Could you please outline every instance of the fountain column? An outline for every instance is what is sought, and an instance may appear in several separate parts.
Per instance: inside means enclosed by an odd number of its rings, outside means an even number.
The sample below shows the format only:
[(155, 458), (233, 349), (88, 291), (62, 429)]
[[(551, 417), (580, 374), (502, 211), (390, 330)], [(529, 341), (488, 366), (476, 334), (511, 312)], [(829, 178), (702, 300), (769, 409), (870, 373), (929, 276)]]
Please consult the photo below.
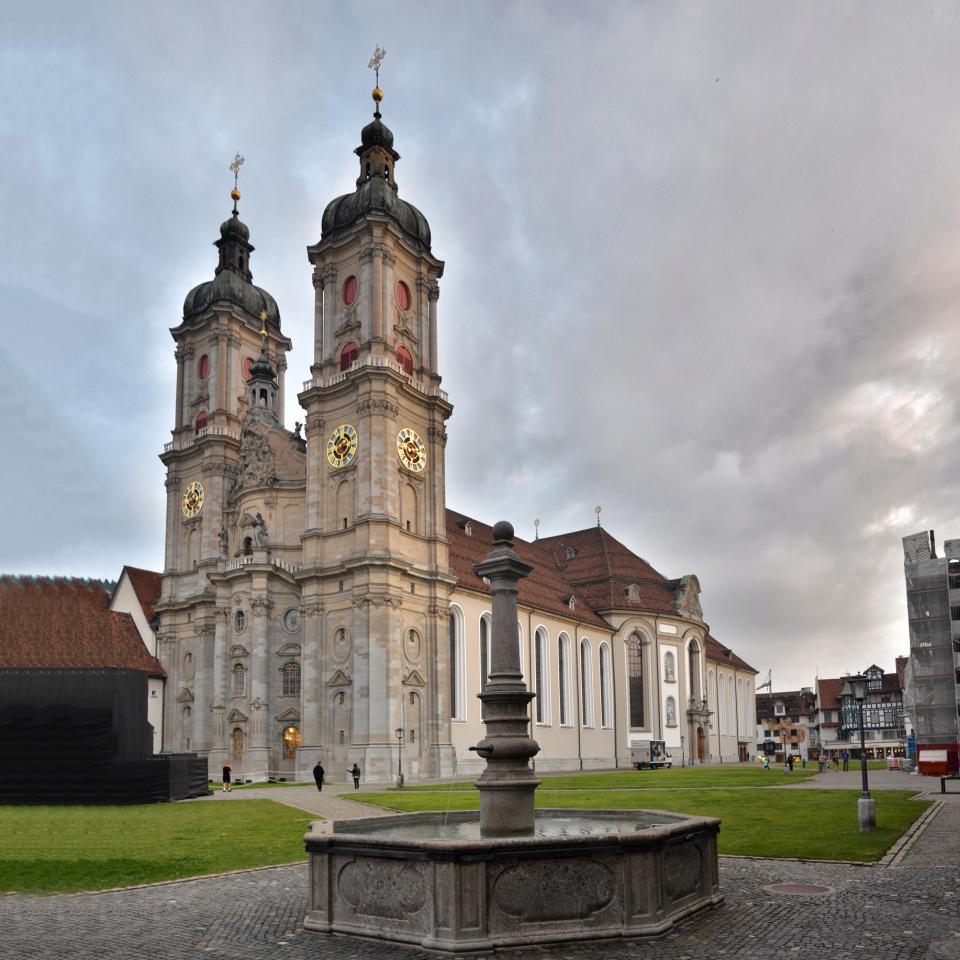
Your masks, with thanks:
[(513, 548), (514, 529), (510, 523), (501, 520), (493, 528), (494, 547), (484, 560), (474, 566), (475, 574), (490, 581), (492, 616), (490, 678), (483, 692), (478, 695), (484, 706), (485, 738), (474, 749), (486, 762), (485, 770), (476, 783), (480, 793), (480, 830), (483, 837), (531, 836), (534, 832), (534, 795), (539, 783), (528, 762), (539, 750), (539, 746), (529, 735), (529, 703), (536, 696), (528, 690), (522, 676), (519, 649), (517, 611), (517, 582), (534, 569), (521, 560)]

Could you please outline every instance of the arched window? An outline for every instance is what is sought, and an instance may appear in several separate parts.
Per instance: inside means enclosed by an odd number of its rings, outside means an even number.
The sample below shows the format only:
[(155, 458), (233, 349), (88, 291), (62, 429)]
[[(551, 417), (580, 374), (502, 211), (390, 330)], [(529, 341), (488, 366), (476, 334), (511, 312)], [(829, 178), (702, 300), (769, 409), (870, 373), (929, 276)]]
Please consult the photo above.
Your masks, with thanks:
[(299, 663), (295, 662), (288, 662), (283, 665), (282, 672), (282, 686), (283, 696), (299, 696), (301, 685), (301, 668)]
[(710, 720), (711, 726), (716, 720), (715, 676), (714, 670), (710, 669), (707, 673), (707, 701), (708, 709), (712, 715)]
[(237, 610), (234, 617), (235, 631), (237, 633), (242, 633), (245, 628), (246, 622), (246, 616), (243, 610)]
[(630, 727), (635, 728), (643, 728), (645, 723), (644, 679), (643, 666), (643, 646), (641, 637), (635, 633), (628, 638), (626, 646), (627, 660), (627, 681), (630, 716)]
[(347, 371), (353, 363), (359, 358), (359, 350), (358, 345), (355, 341), (350, 341), (341, 348), (340, 359), (340, 371)]
[(536, 722), (540, 724), (550, 724), (549, 669), (549, 643), (546, 631), (541, 627), (536, 630), (534, 640), (534, 674), (536, 698), (535, 703), (535, 710)]
[(664, 679), (668, 682), (675, 682), (676, 678), (676, 665), (674, 653), (668, 650), (664, 655)]
[(480, 681), (481, 683), (481, 691), (485, 689), (489, 679), (490, 647), (490, 620), (489, 615), (485, 614), (480, 618), (479, 631)]
[(462, 720), (466, 719), (465, 712), (464, 679), (463, 674), (464, 663), (463, 632), (461, 622), (461, 615), (458, 608), (451, 608), (449, 619), (449, 663), (450, 685), (450, 714), (452, 719)]
[(559, 718), (561, 726), (570, 725), (570, 679), (571, 675), (570, 662), (570, 640), (568, 635), (562, 633), (559, 638), (558, 661), (558, 684), (559, 706)]
[(688, 650), (688, 673), (689, 693), (690, 699), (697, 700), (702, 699), (701, 682), (701, 671), (699, 642), (695, 639), (691, 639)]
[(234, 696), (244, 696), (246, 683), (245, 685), (246, 670), (242, 663), (238, 663), (234, 665), (232, 673), (233, 679), (232, 690)]
[(666, 727), (677, 727), (677, 712), (676, 701), (673, 696), (668, 696), (666, 700), (665, 709)]
[(407, 375), (413, 375), (413, 358), (409, 350), (402, 346), (398, 346), (395, 353), (397, 363)]
[(209, 357), (207, 354), (203, 354), (198, 361), (198, 375), (200, 380), (204, 380), (209, 376), (210, 364)]
[(722, 672), (718, 672), (717, 679), (718, 702), (717, 715), (717, 724), (718, 734), (724, 733), (728, 732), (726, 728), (725, 687), (725, 679)]
[(192, 738), (192, 708), (188, 705), (183, 707), (182, 712), (182, 729), (181, 727), (183, 747), (185, 751), (190, 751)]
[(736, 710), (735, 695), (734, 678), (732, 674), (727, 677), (727, 706), (728, 714), (726, 728), (729, 733), (736, 733)]
[(207, 412), (202, 410), (197, 415), (195, 421), (195, 431), (198, 432), (207, 426)]
[(301, 734), (299, 728), (295, 726), (288, 726), (283, 730), (282, 737), (282, 758), (289, 760), (295, 759), (296, 752), (301, 742)]
[(232, 732), (231, 741), (232, 751), (232, 760), (238, 763), (242, 761), (244, 756), (245, 741), (245, 737), (243, 729), (239, 727), (235, 727)]
[(599, 650), (600, 684), (600, 707), (601, 727), (608, 728), (612, 726), (612, 675), (609, 645), (601, 642)]
[(580, 689), (582, 726), (588, 727), (593, 725), (593, 688), (591, 650), (589, 641), (585, 637), (580, 644)]

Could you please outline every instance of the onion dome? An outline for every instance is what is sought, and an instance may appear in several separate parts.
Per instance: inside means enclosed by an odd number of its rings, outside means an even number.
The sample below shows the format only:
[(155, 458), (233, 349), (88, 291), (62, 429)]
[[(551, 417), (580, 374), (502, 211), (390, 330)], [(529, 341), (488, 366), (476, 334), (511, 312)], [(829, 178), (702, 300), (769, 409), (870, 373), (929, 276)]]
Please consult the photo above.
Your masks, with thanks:
[(360, 174), (356, 182), (356, 191), (336, 198), (327, 205), (322, 218), (322, 239), (344, 228), (348, 227), (374, 211), (390, 217), (413, 242), (429, 250), (431, 245), (430, 227), (424, 215), (413, 205), (399, 197), (394, 175), (394, 165), (401, 157), (393, 147), (394, 139), (393, 133), (382, 121), (379, 105), (383, 95), (378, 86), (373, 92), (373, 98), (377, 105), (371, 122), (361, 130), (361, 145), (354, 151), (360, 159)]
[(213, 243), (219, 249), (219, 261), (214, 278), (198, 285), (190, 291), (184, 301), (183, 316), (185, 320), (219, 303), (226, 303), (240, 308), (249, 315), (257, 319), (266, 311), (266, 323), (276, 329), (280, 330), (280, 316), (276, 301), (268, 292), (253, 284), (249, 264), (250, 255), (255, 248), (249, 241), (250, 230), (239, 218), (236, 203), (240, 195), (235, 188), (231, 193), (235, 203), (230, 217), (220, 225), (220, 238)]
[[(267, 380), (271, 382), (275, 382), (277, 378), (277, 374), (270, 361), (266, 351), (267, 343), (267, 333), (265, 328), (261, 330), (261, 336), (262, 340), (261, 351), (258, 357), (249, 367), (249, 383), (258, 380)], [(268, 322), (268, 318), (261, 318), (264, 322)]]

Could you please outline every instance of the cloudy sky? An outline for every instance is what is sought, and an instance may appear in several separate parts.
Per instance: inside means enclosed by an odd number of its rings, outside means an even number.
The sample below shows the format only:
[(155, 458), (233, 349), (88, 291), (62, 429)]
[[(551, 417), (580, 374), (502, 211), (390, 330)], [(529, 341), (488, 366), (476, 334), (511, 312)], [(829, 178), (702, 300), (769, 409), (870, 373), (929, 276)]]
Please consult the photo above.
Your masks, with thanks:
[(697, 573), (711, 630), (782, 688), (878, 662), (889, 670), (907, 645), (900, 536), (933, 526), (941, 538), (960, 537), (960, 451), (955, 407), (960, 336), (960, 4), (891, 2), (503, 3), (22, 3), (0, 0), (0, 291), (3, 446), (0, 572), (116, 577), (123, 563), (162, 568), (164, 476), (158, 455), (173, 423), (175, 372), (171, 337), (187, 289), (214, 274), (216, 228), (229, 211), (229, 160), (243, 152), (241, 214), (252, 230), (254, 280), (274, 294), (295, 347), (290, 359), (287, 422), (299, 419), (295, 385), (308, 376), (313, 291), (304, 246), (319, 239), (323, 205), (353, 187), (359, 129), (370, 117), (371, 49), (385, 46), (383, 114), (397, 137), (399, 190), (431, 220), (435, 253), (447, 262), (440, 303), (441, 370), (455, 408), (447, 451), (448, 505), (488, 521), (508, 517), (526, 537), (589, 527), (600, 503), (604, 526), (667, 576)]

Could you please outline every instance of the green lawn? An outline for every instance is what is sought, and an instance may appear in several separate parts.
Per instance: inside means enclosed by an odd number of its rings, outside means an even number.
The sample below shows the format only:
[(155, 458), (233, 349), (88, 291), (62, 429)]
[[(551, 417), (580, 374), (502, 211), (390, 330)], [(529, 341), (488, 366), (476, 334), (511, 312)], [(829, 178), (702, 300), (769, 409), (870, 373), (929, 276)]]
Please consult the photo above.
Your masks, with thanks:
[[(605, 771), (571, 774), (542, 774), (540, 790), (553, 789), (621, 789), (628, 788), (640, 790), (747, 787), (763, 787), (782, 786), (787, 779), (779, 766), (766, 772), (758, 765), (743, 765), (677, 768), (666, 770), (629, 770)], [(406, 792), (445, 792), (451, 790), (475, 791), (473, 781), (458, 780), (451, 783), (405, 787)], [(813, 776), (818, 772), (815, 764), (804, 768), (796, 767), (788, 782), (796, 782)]]
[[(537, 790), (538, 809), (655, 809), (721, 818), (722, 822), (718, 848), (722, 854), (766, 857), (873, 861), (879, 859), (930, 803), (912, 800), (912, 791), (886, 791), (874, 793), (878, 827), (874, 833), (859, 832), (856, 803), (859, 791), (836, 790), (742, 789), (583, 789), (569, 790), (545, 789), (546, 783)], [(478, 809), (478, 792), (438, 789), (435, 793), (419, 790), (350, 794), (350, 798), (404, 812)]]
[(0, 806), (0, 892), (48, 893), (103, 889), (306, 859), (302, 838), (313, 816), (267, 800), (220, 803), (174, 803), (125, 806)]

